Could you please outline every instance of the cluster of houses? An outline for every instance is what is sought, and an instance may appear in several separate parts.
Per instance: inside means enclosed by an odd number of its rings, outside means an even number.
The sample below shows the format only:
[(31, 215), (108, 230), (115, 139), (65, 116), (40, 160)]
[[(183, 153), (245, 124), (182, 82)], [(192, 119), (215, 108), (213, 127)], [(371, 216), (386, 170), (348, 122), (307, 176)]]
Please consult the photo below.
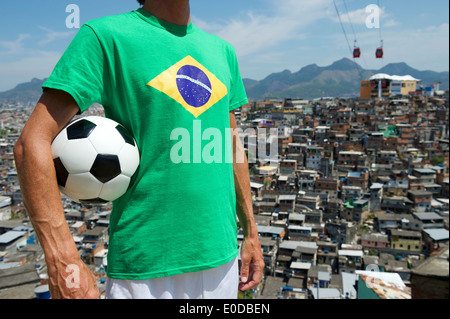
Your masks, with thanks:
[[(264, 277), (260, 285), (251, 291), (251, 298), (278, 299), (437, 298), (448, 297), (448, 267), (449, 155), (448, 92), (443, 96), (431, 96), (426, 94), (370, 100), (327, 98), (312, 100), (294, 99), (254, 101), (243, 107), (236, 113), (242, 141), (248, 156), (254, 212), (265, 262)], [(14, 145), (31, 109), (3, 108), (0, 112), (0, 123), (4, 129), (0, 141), (0, 176), (0, 298), (44, 298), (48, 291), (45, 259), (23, 204), (12, 152)], [(111, 204), (87, 207), (63, 198), (66, 219), (82, 258), (97, 277), (100, 290), (104, 291), (107, 264), (109, 219)], [(89, 115), (102, 115), (102, 106), (91, 107)], [(238, 229), (238, 240), (243, 241), (242, 229)]]
[[(257, 153), (256, 158), (249, 163), (254, 211), (266, 264), (265, 281), (255, 292), (256, 298), (365, 298), (369, 296), (380, 298), (419, 298), (425, 288), (414, 284), (419, 276), (413, 274), (426, 261), (436, 259), (438, 254), (448, 254), (449, 155), (448, 97), (415, 96), (366, 101), (351, 99), (324, 98), (311, 101), (286, 99), (282, 101), (270, 100), (252, 103), (240, 110), (241, 138), (250, 156)], [(384, 286), (394, 285), (400, 289), (396, 292), (382, 293), (387, 289), (366, 288), (367, 272), (375, 270)], [(441, 274), (444, 281), (448, 279), (448, 264)], [(262, 148), (265, 152), (253, 151)]]

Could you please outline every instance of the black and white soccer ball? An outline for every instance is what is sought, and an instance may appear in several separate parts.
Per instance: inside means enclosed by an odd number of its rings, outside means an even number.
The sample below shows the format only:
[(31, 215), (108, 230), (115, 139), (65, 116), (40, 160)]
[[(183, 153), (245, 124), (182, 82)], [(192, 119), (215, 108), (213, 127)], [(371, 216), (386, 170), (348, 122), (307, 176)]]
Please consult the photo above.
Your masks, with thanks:
[(56, 136), (51, 146), (59, 188), (62, 193), (71, 199), (79, 203), (92, 205), (108, 203), (121, 197), (128, 189), (130, 182), (140, 163), (140, 155), (135, 139), (124, 126), (110, 119), (96, 116), (87, 116), (76, 120), (70, 123)]

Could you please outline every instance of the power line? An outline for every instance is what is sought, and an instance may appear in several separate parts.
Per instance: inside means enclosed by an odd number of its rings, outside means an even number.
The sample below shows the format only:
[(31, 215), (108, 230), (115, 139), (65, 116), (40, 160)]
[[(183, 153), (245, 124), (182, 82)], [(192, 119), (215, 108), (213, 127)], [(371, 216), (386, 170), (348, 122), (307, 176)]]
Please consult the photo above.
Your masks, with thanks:
[[(358, 65), (357, 70), (361, 79), (363, 79), (362, 71), (360, 66), (356, 63), (353, 50), (352, 49), (346, 32), (343, 24), (339, 10), (336, 3), (336, 0), (333, 0), (334, 6), (336, 10), (337, 15), (343, 32), (347, 43), (349, 48), (350, 53), (353, 57), (353, 59), (356, 65)], [(353, 25), (352, 27), (355, 38), (355, 45), (357, 42), (356, 37), (356, 33), (354, 32)], [(350, 17), (347, 9), (347, 15)], [(345, 0), (344, 3), (345, 5)]]
[[(346, 11), (351, 28), (352, 29), (355, 41), (355, 46), (357, 46), (359, 47), (356, 34), (355, 29), (353, 25), (349, 11), (345, 0), (343, 0), (343, 1)], [(368, 65), (365, 59), (364, 54), (361, 54), (361, 58), (363, 59), (364, 64), (366, 68), (367, 69), (368, 69)]]
[(348, 8), (346, 3), (345, 0), (343, 0), (343, 1), (345, 7), (349, 22), (351, 26), (353, 33), (355, 41), (356, 43), (357, 41), (355, 30), (353, 26), (353, 23), (352, 23)]
[[(382, 31), (381, 26), (382, 24), (380, 20), (379, 27), (379, 31), (380, 45), (383, 50), (384, 50), (384, 41), (382, 37)], [(384, 66), (384, 52), (383, 55), (381, 59), (381, 63), (382, 69)], [(381, 9), (380, 0), (377, 0), (378, 9), (379, 9), (381, 13)], [(381, 16), (380, 19), (381, 21)]]
[[(381, 23), (380, 21), (379, 28), (379, 34), (380, 42), (383, 42), (382, 35), (381, 27)], [(380, 0), (377, 0), (377, 3), (378, 7), (380, 10), (381, 12)]]
[(336, 10), (341, 27), (345, 37), (347, 43), (349, 48), (350, 53), (353, 54), (353, 52), (350, 45), (347, 34), (345, 30), (344, 26), (342, 22), (341, 16), (339, 11), (335, 0), (333, 0), (334, 5)]

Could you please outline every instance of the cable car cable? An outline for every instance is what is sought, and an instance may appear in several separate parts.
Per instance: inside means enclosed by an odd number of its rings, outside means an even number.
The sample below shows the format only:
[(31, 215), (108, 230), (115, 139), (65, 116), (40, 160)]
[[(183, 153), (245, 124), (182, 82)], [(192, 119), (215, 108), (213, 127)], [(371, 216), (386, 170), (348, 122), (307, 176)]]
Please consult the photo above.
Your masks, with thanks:
[[(351, 28), (353, 32), (355, 44), (355, 48), (357, 48), (358, 46), (359, 52), (358, 56), (353, 55), (355, 60), (356, 57), (361, 57), (367, 70), (369, 68), (364, 56), (361, 52), (360, 48), (358, 44), (356, 33), (350, 15), (347, 4), (345, 0), (343, 0), (343, 1), (348, 18)], [(355, 62), (356, 64), (356, 61)]]
[(347, 43), (349, 48), (350, 53), (353, 54), (353, 50), (352, 50), (349, 42), (348, 37), (342, 22), (341, 16), (340, 14), (335, 0), (333, 0), (334, 5), (336, 10), (341, 27), (345, 37)]
[[(355, 48), (352, 50), (347, 34), (344, 27), (340, 13), (335, 0), (333, 0), (333, 1), (340, 24), (345, 37), (347, 43), (349, 48), (350, 53), (353, 57), (354, 61), (357, 66), (356, 68), (359, 74), (360, 79), (363, 79), (364, 76), (363, 76), (361, 67), (356, 63), (355, 58), (355, 54), (356, 48)], [(359, 53), (361, 52), (360, 50)]]
[[(376, 51), (376, 58), (379, 59), (380, 59), (382, 68), (384, 67), (384, 41), (382, 37), (382, 36), (381, 21), (378, 27), (379, 31), (380, 46)], [(380, 11), (381, 11), (381, 9), (380, 0), (377, 0), (377, 4)]]

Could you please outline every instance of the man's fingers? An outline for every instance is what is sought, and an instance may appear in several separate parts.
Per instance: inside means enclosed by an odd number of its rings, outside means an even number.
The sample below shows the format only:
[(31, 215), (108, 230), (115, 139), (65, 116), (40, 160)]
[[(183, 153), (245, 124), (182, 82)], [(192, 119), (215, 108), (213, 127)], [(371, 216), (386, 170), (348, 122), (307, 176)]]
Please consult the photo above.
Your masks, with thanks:
[(245, 283), (248, 281), (249, 273), (250, 263), (247, 259), (242, 257), (241, 262), (241, 270), (240, 279), (241, 283)]
[(245, 291), (253, 288), (257, 286), (258, 282), (257, 282), (253, 280), (247, 283), (241, 283), (240, 287), (238, 288), (242, 291)]
[(239, 290), (244, 291), (256, 287), (260, 282), (262, 277), (264, 266), (264, 262), (259, 241), (256, 239), (250, 239), (244, 241), (241, 251), (241, 268)]
[(261, 280), (262, 276), (262, 268), (261, 270), (257, 263), (253, 262), (252, 263), (248, 263), (244, 273), (244, 268), (242, 268), (241, 274), (241, 278), (239, 288), (242, 291), (248, 290), (253, 288), (257, 286)]

